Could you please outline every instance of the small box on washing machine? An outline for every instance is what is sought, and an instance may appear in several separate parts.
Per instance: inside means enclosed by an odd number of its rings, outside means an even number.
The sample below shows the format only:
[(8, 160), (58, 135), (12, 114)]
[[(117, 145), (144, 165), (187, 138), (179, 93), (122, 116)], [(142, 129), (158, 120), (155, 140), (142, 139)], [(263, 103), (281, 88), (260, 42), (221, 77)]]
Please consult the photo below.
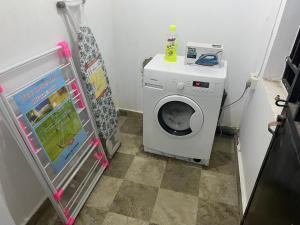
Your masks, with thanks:
[(192, 65), (213, 66), (214, 66), (218, 67), (222, 65), (223, 47), (222, 45), (218, 44), (197, 43), (193, 42), (188, 42), (186, 48), (185, 60), (185, 64)]

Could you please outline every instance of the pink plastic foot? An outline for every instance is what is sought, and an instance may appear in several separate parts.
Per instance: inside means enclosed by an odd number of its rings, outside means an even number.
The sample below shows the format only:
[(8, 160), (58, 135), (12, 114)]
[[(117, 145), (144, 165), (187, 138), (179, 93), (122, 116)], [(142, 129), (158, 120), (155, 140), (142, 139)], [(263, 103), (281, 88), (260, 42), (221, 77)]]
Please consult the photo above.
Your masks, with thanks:
[(57, 190), (56, 194), (55, 192), (53, 196), (56, 201), (60, 201), (64, 192), (64, 189), (60, 189), (58, 190)]
[(93, 156), (99, 161), (101, 161), (104, 157), (104, 152), (94, 152)]
[(66, 58), (70, 58), (72, 56), (71, 53), (70, 49), (67, 42), (65, 41), (61, 41), (57, 43), (57, 45), (62, 47), (60, 53), (60, 55), (66, 57)]
[(105, 169), (106, 168), (109, 166), (109, 162), (110, 161), (107, 160), (103, 161), (102, 165)]
[(75, 222), (75, 218), (72, 217), (71, 216), (65, 224), (66, 225), (73, 225)]
[(0, 93), (6, 92), (5, 91), (5, 89), (3, 85), (0, 85)]

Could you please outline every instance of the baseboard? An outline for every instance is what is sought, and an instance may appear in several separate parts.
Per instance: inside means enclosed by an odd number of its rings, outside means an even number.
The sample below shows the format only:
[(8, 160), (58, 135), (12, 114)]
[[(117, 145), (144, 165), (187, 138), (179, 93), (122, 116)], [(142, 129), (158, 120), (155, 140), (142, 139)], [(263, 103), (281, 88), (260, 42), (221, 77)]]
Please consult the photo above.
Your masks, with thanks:
[[(244, 213), (247, 206), (246, 188), (245, 177), (243, 166), (243, 163), (241, 153), (242, 155), (240, 148), (240, 144), (238, 144), (237, 147), (238, 166), (239, 174), (240, 187), (241, 195), (242, 210), (243, 212)], [(240, 143), (239, 140), (239, 137), (237, 142)]]
[(239, 131), (239, 129), (235, 127), (221, 126), (217, 126), (216, 131), (217, 134), (223, 134), (233, 136), (233, 135), (237, 135)]
[(119, 108), (117, 111), (118, 115), (121, 116), (134, 117), (138, 117), (142, 118), (143, 114), (143, 112), (141, 111), (130, 110), (130, 109)]

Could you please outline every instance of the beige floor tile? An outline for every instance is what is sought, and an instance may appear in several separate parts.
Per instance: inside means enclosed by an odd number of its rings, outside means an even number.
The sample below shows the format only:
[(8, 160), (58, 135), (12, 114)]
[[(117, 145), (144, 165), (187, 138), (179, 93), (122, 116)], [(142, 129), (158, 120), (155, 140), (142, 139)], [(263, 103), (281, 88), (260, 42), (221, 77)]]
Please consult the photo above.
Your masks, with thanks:
[(84, 207), (78, 216), (74, 225), (101, 225), (105, 217), (106, 213), (107, 212), (94, 208), (88, 207)]
[(162, 160), (151, 158), (140, 157), (136, 156), (133, 161), (125, 177), (125, 179), (138, 183), (153, 186), (160, 187), (161, 182), (164, 172), (166, 166), (166, 162)]
[(140, 150), (142, 143), (142, 136), (130, 134), (125, 133), (121, 133), (121, 146), (118, 151), (119, 152), (127, 154), (136, 155)]
[(238, 197), (237, 188), (236, 177), (232, 175), (230, 175), (214, 172), (202, 170), (200, 182), (199, 195), (199, 197), (206, 199), (210, 201), (220, 202), (235, 206), (239, 205), (238, 204)]
[(198, 210), (197, 221), (197, 225), (238, 225), (239, 223), (239, 214), (237, 209), (238, 208), (233, 206), (221, 203), (220, 203), (209, 201), (205, 199), (199, 198)]
[(158, 195), (154, 210), (152, 215), (151, 222), (161, 225), (195, 225), (196, 223), (197, 211), (198, 197), (193, 196), (173, 191), (162, 189), (160, 189)]
[(123, 180), (116, 178), (107, 176), (103, 176), (100, 180), (97, 185), (93, 191), (86, 204), (87, 206), (103, 210), (109, 210), (110, 207), (117, 193), (118, 192)]
[(108, 212), (106, 216), (102, 225), (148, 225), (149, 223), (145, 221), (122, 215), (116, 213)]

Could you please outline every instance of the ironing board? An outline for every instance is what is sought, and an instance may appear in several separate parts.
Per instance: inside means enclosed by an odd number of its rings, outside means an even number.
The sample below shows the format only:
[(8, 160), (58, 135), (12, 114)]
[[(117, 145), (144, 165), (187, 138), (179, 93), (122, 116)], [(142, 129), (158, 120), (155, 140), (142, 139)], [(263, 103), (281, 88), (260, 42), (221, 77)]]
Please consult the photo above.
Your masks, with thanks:
[[(58, 8), (63, 9), (67, 23), (75, 34), (75, 47), (78, 53), (78, 61), (80, 66), (81, 76), (81, 80), (90, 103), (90, 106), (94, 114), (99, 136), (110, 159), (120, 145), (119, 136), (117, 114), (115, 106), (113, 101), (112, 94), (107, 73), (103, 59), (93, 33), (89, 27), (78, 22), (68, 7), (64, 2), (60, 2), (62, 7), (58, 5)], [(83, 4), (79, 5), (81, 14), (83, 14)]]

